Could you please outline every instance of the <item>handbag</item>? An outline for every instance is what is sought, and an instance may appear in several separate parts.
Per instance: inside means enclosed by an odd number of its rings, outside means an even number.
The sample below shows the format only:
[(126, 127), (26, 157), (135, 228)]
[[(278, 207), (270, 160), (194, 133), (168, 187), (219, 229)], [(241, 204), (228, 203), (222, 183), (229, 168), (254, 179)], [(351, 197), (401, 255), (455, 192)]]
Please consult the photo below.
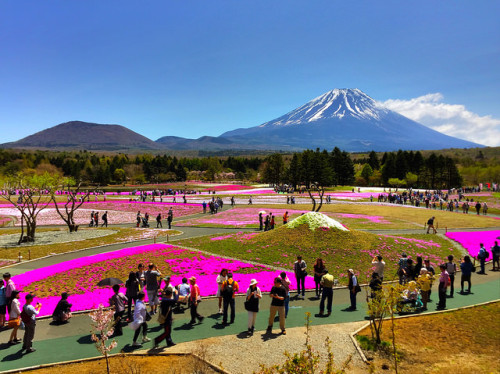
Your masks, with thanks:
[(359, 284), (357, 284), (354, 289), (355, 291), (355, 293), (361, 292), (361, 286), (360, 288)]
[(251, 309), (251, 304), (250, 300), (245, 300), (244, 305), (245, 310), (249, 311), (253, 311)]
[(145, 317), (146, 322), (150, 321), (152, 318), (150, 314), (148, 313), (146, 313), (146, 319)]

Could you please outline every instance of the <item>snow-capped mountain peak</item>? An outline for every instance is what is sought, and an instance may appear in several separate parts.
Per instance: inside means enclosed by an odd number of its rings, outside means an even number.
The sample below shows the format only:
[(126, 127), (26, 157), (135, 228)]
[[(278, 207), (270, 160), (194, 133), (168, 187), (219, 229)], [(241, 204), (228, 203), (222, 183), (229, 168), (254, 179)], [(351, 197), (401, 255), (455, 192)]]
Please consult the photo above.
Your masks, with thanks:
[(335, 89), (325, 93), (294, 110), (272, 121), (264, 123), (259, 127), (278, 126), (283, 126), (301, 123), (313, 122), (333, 118), (338, 118), (353, 117), (358, 119), (373, 120), (380, 120), (381, 115), (389, 112), (378, 103), (359, 89)]

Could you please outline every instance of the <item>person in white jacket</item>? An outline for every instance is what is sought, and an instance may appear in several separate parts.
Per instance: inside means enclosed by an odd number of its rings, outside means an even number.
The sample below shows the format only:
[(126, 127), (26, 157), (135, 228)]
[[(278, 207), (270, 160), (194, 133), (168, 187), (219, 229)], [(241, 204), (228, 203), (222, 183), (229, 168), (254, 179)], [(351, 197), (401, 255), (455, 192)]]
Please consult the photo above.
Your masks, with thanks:
[(135, 330), (132, 347), (139, 347), (143, 345), (137, 341), (142, 327), (142, 332), (143, 336), (142, 343), (148, 342), (151, 340), (147, 336), (147, 330), (148, 326), (146, 320), (146, 316), (147, 312), (145, 303), (144, 302), (145, 297), (145, 293), (142, 291), (138, 293), (138, 297), (135, 306), (133, 320), (131, 327)]
[(8, 326), (13, 329), (9, 339), (8, 344), (17, 344), (23, 341), (17, 338), (17, 332), (19, 328), (21, 321), (20, 314), (21, 316), (21, 308), (19, 298), (19, 291), (15, 290), (12, 292), (11, 299), (12, 297), (11, 308), (9, 314), (9, 319)]

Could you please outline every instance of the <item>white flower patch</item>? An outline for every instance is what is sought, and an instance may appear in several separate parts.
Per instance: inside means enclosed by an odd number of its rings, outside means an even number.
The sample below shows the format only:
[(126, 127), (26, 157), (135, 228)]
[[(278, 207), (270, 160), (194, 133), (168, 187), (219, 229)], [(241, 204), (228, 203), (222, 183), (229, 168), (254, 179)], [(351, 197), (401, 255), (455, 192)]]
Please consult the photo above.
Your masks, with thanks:
[(350, 231), (337, 221), (329, 217), (324, 214), (317, 212), (309, 212), (302, 215), (293, 220), (286, 225), (289, 228), (295, 228), (303, 224), (308, 224), (310, 229), (314, 230), (318, 228), (325, 227), (337, 229), (344, 231)]

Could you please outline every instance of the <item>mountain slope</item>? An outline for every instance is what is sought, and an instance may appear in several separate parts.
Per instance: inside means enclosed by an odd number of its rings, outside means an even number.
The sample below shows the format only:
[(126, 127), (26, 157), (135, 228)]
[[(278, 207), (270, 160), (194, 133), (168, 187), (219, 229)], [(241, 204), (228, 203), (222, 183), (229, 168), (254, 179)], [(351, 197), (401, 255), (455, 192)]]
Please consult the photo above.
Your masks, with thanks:
[(118, 125), (108, 125), (91, 123), (79, 121), (72, 121), (63, 123), (45, 130), (41, 131), (15, 142), (4, 144), (3, 146), (11, 148), (29, 148), (70, 149), (105, 150), (119, 150), (140, 149), (149, 150), (162, 149), (161, 145), (125, 127)]
[(229, 138), (236, 142), (245, 142), (252, 145), (265, 143), (272, 146), (276, 149), (284, 149), (297, 147), (306, 148), (323, 148), (330, 149), (337, 146), (348, 151), (367, 151), (372, 150), (381, 151), (403, 149), (425, 149), (464, 148), (477, 147), (481, 145), (442, 134), (386, 108), (358, 89), (335, 89), (316, 98), (296, 109), (276, 119), (254, 127), (226, 132), (220, 136)]

